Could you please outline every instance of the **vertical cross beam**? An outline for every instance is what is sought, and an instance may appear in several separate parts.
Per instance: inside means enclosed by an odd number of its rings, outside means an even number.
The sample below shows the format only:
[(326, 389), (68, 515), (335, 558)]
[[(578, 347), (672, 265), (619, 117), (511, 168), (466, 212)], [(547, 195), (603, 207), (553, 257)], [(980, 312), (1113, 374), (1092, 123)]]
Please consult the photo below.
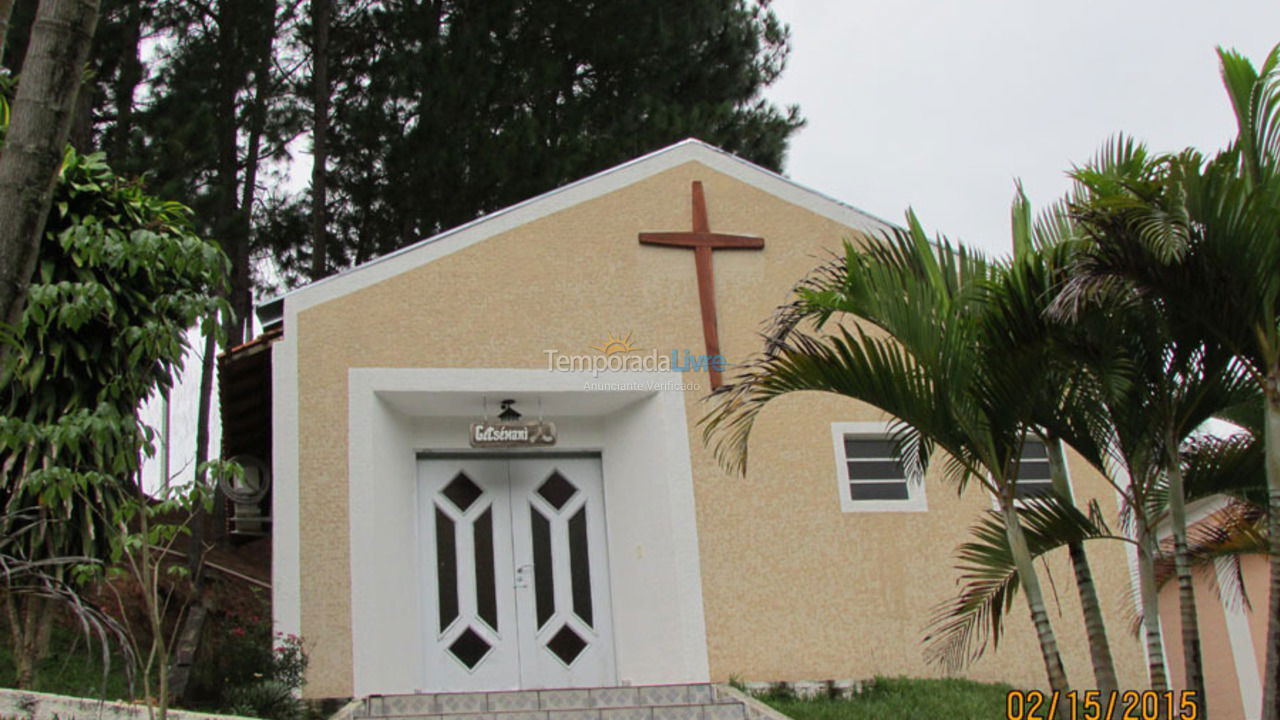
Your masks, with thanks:
[(761, 237), (715, 233), (710, 230), (702, 181), (693, 181), (692, 186), (692, 230), (688, 232), (647, 232), (638, 234), (640, 244), (694, 249), (695, 269), (710, 381), (712, 390), (722, 386), (722, 376), (719, 369), (711, 365), (714, 358), (721, 357), (714, 288), (713, 255), (714, 250), (729, 250), (760, 249), (764, 248), (764, 241)]

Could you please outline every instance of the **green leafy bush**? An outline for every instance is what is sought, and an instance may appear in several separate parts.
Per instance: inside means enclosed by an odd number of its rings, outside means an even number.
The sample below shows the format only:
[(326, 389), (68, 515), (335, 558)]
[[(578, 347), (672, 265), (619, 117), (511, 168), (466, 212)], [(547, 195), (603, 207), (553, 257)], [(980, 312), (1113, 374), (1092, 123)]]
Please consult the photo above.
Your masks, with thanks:
[(298, 635), (273, 633), (268, 604), (264, 597), (254, 595), (215, 617), (206, 626), (206, 633), (193, 669), (188, 696), (193, 705), (213, 711), (246, 715), (274, 720), (297, 720), (305, 715), (305, 706), (297, 697), (304, 683), (308, 660), (302, 639)]
[(264, 679), (245, 685), (229, 688), (224, 694), (224, 710), (232, 714), (274, 720), (297, 720), (303, 717), (306, 705), (294, 694), (294, 689), (288, 683), (273, 679)]
[(985, 720), (1004, 716), (1006, 695), (1014, 688), (1009, 685), (982, 683), (957, 678), (927, 679), (878, 677), (851, 699), (799, 699), (791, 691), (762, 694), (759, 699), (795, 720), (934, 720), (941, 717), (950, 720)]

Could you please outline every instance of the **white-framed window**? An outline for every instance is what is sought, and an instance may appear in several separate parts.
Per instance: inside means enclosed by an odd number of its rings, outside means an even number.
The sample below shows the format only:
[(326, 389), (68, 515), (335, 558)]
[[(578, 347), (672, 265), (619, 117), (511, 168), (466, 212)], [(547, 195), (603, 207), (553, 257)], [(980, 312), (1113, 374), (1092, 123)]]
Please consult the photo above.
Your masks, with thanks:
[[(1043, 440), (1037, 437), (1029, 436), (1024, 440), (1019, 476), (1015, 488), (1015, 507), (1021, 506), (1019, 501), (1044, 495), (1052, 491), (1053, 485), (1046, 445)], [(1069, 469), (1064, 467), (1066, 475), (1068, 493), (1074, 498)], [(999, 499), (993, 494), (991, 498), (993, 510), (999, 510)]]
[(887, 423), (875, 422), (839, 422), (831, 424), (841, 508), (844, 512), (927, 512), (927, 502), (923, 483), (909, 481), (902, 462), (894, 446)]
[(1045, 443), (1039, 438), (1028, 437), (1024, 440), (1017, 481), (1014, 488), (1016, 500), (1020, 500), (1042, 496), (1052, 492), (1053, 488), (1051, 471)]

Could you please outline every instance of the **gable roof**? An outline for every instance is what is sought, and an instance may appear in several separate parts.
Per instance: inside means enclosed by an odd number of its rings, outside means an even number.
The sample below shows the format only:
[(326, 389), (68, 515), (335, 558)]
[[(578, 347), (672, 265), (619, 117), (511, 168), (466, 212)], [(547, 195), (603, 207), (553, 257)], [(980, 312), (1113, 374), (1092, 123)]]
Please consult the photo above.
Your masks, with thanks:
[(258, 314), (265, 327), (283, 319), (287, 302), (290, 315), (372, 285), (521, 225), (604, 195), (685, 163), (695, 161), (788, 202), (855, 229), (874, 232), (894, 227), (886, 221), (694, 138), (690, 138), (500, 210), (376, 258), (356, 267), (298, 288), (258, 304)]

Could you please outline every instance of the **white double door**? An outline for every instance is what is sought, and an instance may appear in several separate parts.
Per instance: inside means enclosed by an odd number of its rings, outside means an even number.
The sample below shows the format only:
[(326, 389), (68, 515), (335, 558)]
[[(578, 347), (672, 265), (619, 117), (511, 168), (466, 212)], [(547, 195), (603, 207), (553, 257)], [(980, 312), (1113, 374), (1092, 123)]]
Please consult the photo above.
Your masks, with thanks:
[(616, 682), (604, 521), (603, 486), (599, 458), (536, 456), (516, 458), (462, 457), (419, 460), (421, 553), (424, 570), (426, 691), (606, 686)]

